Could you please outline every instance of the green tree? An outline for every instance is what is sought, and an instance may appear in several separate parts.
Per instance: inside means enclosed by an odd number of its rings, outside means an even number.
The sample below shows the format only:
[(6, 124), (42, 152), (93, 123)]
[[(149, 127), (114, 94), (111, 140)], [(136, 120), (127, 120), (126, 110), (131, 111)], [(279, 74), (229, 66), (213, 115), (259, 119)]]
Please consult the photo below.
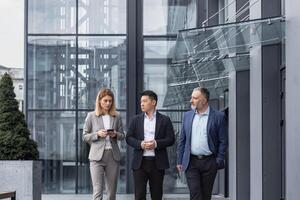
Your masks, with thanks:
[(14, 92), (13, 82), (10, 76), (6, 72), (0, 81), (0, 160), (33, 160), (38, 159), (37, 143), (30, 138), (30, 132), (28, 128), (26, 123), (24, 114), (18, 110), (18, 103), (15, 98), (16, 96)]

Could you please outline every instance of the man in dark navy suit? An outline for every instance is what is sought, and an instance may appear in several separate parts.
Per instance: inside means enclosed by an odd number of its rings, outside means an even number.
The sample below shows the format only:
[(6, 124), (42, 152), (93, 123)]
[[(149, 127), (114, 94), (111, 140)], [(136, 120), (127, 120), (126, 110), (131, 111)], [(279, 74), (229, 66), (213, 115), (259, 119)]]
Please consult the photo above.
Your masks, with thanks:
[(210, 200), (211, 198), (214, 181), (218, 170), (224, 168), (225, 164), (224, 163), (225, 154), (228, 143), (228, 137), (225, 117), (223, 112), (220, 112), (215, 110), (209, 106), (209, 91), (203, 87), (198, 87), (193, 90), (190, 101), (192, 109), (184, 114), (183, 123), (177, 150), (177, 169), (180, 171), (185, 171), (187, 182), (190, 192), (190, 200)]
[(146, 200), (146, 189), (147, 183), (149, 180), (150, 191), (152, 200), (161, 200), (163, 193), (163, 182), (165, 171), (165, 169), (169, 168), (169, 164), (167, 152), (167, 147), (173, 145), (175, 140), (174, 130), (170, 118), (156, 111), (157, 99), (157, 95), (152, 91), (143, 91), (141, 98), (141, 109), (143, 113), (135, 116), (131, 121), (129, 125), (126, 137), (126, 141), (129, 146), (133, 147), (134, 151), (132, 165), (135, 188), (135, 200)]

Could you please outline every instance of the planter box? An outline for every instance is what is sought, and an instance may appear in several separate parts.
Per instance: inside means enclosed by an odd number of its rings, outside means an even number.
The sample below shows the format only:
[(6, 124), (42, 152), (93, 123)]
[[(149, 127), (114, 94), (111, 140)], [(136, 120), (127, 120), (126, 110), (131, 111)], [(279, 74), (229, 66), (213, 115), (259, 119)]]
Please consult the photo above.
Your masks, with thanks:
[(41, 200), (41, 190), (42, 186), (41, 177), (41, 170), (42, 168), (41, 161), (33, 161), (9, 160), (0, 160), (0, 192), (11, 191), (16, 191), (16, 200)]

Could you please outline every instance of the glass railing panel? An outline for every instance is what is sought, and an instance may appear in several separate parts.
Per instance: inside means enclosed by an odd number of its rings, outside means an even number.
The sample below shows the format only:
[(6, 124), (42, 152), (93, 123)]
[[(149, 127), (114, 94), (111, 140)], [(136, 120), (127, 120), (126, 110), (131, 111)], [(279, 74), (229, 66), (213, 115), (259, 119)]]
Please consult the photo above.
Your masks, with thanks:
[(201, 59), (196, 62), (190, 63), (177, 63), (170, 66), (169, 71), (167, 92), (166, 97), (169, 97), (164, 99), (163, 106), (180, 105), (187, 105), (190, 99), (191, 94), (193, 89), (197, 87), (202, 86), (206, 87), (210, 90), (212, 98), (218, 98), (219, 95), (223, 94), (224, 90), (228, 88), (228, 77), (229, 73), (235, 71), (248, 70), (250, 65), (249, 55), (239, 55), (241, 56), (225, 57), (214, 57), (205, 60)]
[(285, 25), (283, 17), (272, 18), (227, 24), (204, 28), (183, 30), (179, 32), (177, 40), (175, 56), (173, 62), (193, 62), (193, 60), (198, 59), (220, 55), (244, 53), (248, 52), (250, 48), (259, 45), (266, 45), (279, 43), (284, 40), (285, 32)]

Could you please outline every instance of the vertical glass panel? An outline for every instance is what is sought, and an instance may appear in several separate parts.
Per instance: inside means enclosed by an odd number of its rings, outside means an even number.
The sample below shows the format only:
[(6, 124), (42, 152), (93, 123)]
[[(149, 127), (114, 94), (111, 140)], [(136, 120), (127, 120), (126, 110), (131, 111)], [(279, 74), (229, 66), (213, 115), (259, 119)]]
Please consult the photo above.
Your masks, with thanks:
[(76, 33), (76, 0), (28, 0), (28, 32), (31, 33)]
[(158, 96), (158, 109), (163, 108), (163, 101), (167, 92), (169, 68), (171, 63), (175, 45), (175, 40), (157, 39), (147, 38), (144, 42), (144, 89), (148, 89), (152, 90), (156, 92)]
[[(128, 182), (129, 177), (127, 177), (128, 171), (126, 170), (132, 170), (129, 168), (127, 168), (127, 163), (130, 162), (128, 157), (127, 156), (127, 145), (125, 140), (118, 142), (120, 148), (121, 156), (120, 167), (120, 171), (118, 183), (118, 188), (117, 192), (120, 193), (126, 193), (127, 186), (126, 188), (126, 186)], [(123, 124), (124, 130), (127, 130), (127, 126), (126, 111), (119, 111), (120, 115), (121, 115)]]
[(167, 39), (163, 38), (156, 38), (146, 37), (144, 43), (144, 57), (145, 59), (149, 58), (150, 59), (154, 58), (161, 59), (172, 59), (174, 55), (174, 51), (176, 40), (176, 38), (172, 39), (172, 38)]
[(177, 143), (179, 140), (181, 128), (182, 124), (183, 114), (186, 111), (179, 110), (177, 111), (166, 111), (160, 112), (165, 115), (169, 116), (172, 122), (174, 128), (176, 141), (174, 145), (168, 148), (168, 153), (170, 165), (171, 167), (165, 172), (164, 185), (164, 192), (167, 193), (186, 193), (188, 192), (187, 185), (184, 173), (179, 173), (176, 169), (177, 159), (176, 155), (177, 155), (176, 151)]
[(167, 63), (156, 64), (152, 64), (148, 61), (147, 65), (145, 62), (144, 67), (144, 89), (146, 89), (153, 90), (158, 96), (158, 102), (157, 107), (158, 109), (163, 108), (163, 101), (167, 91), (167, 71), (168, 67)]
[(75, 77), (76, 73), (76, 56), (75, 37), (28, 37), (28, 84), (27, 88), (28, 94), (28, 104), (29, 108), (35, 108), (62, 109), (75, 108), (76, 81)]
[(126, 0), (79, 0), (79, 4), (78, 27), (79, 33), (85, 34), (88, 33), (107, 34), (105, 33), (113, 34), (122, 33), (126, 34)]
[(143, 7), (144, 14), (143, 19), (144, 19), (143, 24), (143, 30), (145, 35), (169, 34), (176, 33), (178, 30), (186, 28), (192, 28), (196, 27), (196, 0), (154, 0), (156, 1), (150, 0), (144, 0)]
[[(88, 112), (79, 112), (79, 116), (78, 123), (79, 121), (78, 139), (79, 137), (78, 144), (78, 153), (79, 157), (78, 166), (78, 192), (81, 193), (91, 193), (92, 189), (90, 173), (88, 156), (90, 148), (90, 146), (86, 143), (82, 141), (83, 128), (85, 119)], [(126, 152), (127, 146), (125, 140), (121, 141), (119, 141), (119, 145), (121, 154), (122, 154), (120, 164), (120, 171), (118, 183), (118, 187), (117, 192), (120, 193), (126, 193), (127, 173), (127, 168)], [(120, 114), (122, 118), (122, 121), (125, 128), (126, 125), (126, 112), (124, 111), (119, 111)]]
[(43, 190), (44, 193), (75, 193), (76, 165), (76, 149), (75, 120), (75, 112), (68, 111), (62, 112), (54, 112), (44, 111), (34, 112), (28, 111), (28, 126), (34, 138), (38, 143), (38, 147), (40, 158), (43, 162), (42, 180)]
[(91, 180), (88, 155), (89, 155), (90, 146), (85, 142), (83, 142), (82, 138), (83, 132), (84, 122), (88, 112), (78, 112), (78, 132), (77, 130), (78, 138), (78, 158), (79, 158), (78, 163), (78, 192), (81, 193), (91, 193), (92, 191), (92, 184)]
[(115, 95), (117, 108), (122, 109), (126, 109), (126, 48), (125, 37), (79, 37), (78, 48), (78, 92), (79, 96), (78, 98), (79, 108), (90, 109), (94, 109), (96, 96), (99, 90), (104, 87), (111, 88)]

